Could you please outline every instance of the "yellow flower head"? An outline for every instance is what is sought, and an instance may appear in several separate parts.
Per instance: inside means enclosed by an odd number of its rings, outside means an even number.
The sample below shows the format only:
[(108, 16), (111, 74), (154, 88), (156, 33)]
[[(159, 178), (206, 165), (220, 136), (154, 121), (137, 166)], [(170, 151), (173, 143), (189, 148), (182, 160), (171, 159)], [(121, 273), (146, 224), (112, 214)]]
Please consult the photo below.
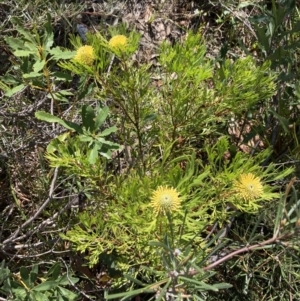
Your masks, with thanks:
[(92, 46), (86, 45), (84, 46), (80, 46), (82, 47), (78, 48), (77, 52), (74, 58), (75, 61), (80, 63), (84, 65), (92, 65), (93, 61), (95, 60), (94, 49)]
[(256, 177), (251, 173), (247, 173), (249, 174), (241, 174), (237, 182), (236, 180), (234, 183), (234, 188), (235, 192), (245, 200), (248, 201), (256, 199), (262, 196), (263, 192), (263, 186), (261, 182), (260, 178)]
[(121, 50), (122, 49), (126, 47), (128, 41), (126, 36), (122, 35), (117, 35), (113, 37), (112, 37), (108, 43), (111, 48), (117, 48)]
[(175, 189), (161, 186), (159, 186), (153, 193), (152, 197), (151, 198), (151, 205), (154, 209), (157, 215), (160, 213), (164, 213), (168, 212), (177, 211), (180, 207), (181, 200), (180, 200), (178, 192)]

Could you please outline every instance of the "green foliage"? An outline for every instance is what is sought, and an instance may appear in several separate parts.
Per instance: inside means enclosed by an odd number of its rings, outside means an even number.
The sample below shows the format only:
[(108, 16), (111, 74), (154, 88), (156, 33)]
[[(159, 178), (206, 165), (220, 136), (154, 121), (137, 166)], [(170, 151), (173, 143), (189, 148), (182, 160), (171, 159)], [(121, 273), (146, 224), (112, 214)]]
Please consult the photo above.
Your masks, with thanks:
[[(109, 191), (110, 197), (104, 203), (99, 197), (99, 209), (82, 213), (78, 215), (80, 223), (66, 233), (63, 238), (70, 241), (76, 251), (89, 254), (87, 258), (90, 266), (97, 264), (101, 254), (114, 254), (116, 268), (126, 272), (138, 269), (146, 263), (157, 270), (161, 269), (159, 257), (154, 248), (148, 247), (148, 242), (157, 238), (162, 241), (165, 235), (169, 235), (174, 245), (180, 249), (190, 242), (195, 250), (204, 250), (209, 251), (202, 237), (205, 229), (208, 225), (216, 223), (223, 224), (231, 217), (236, 216), (240, 211), (248, 213), (256, 213), (266, 202), (279, 197), (278, 187), (269, 185), (289, 175), (294, 170), (290, 169), (279, 170), (273, 163), (264, 169), (259, 165), (269, 156), (269, 152), (263, 152), (252, 158), (247, 154), (239, 153), (230, 162), (223, 159), (224, 153), (228, 150), (229, 144), (227, 138), (221, 138), (214, 146), (206, 148), (208, 164), (204, 164), (194, 156), (183, 156), (170, 161), (163, 165), (159, 164), (145, 177), (132, 172), (130, 176), (115, 178), (115, 184), (106, 187)], [(182, 206), (181, 211), (173, 213), (170, 219), (165, 216), (155, 216), (154, 211), (150, 204), (151, 192), (161, 185), (167, 185), (176, 188), (180, 193), (182, 200)], [(263, 181), (263, 192), (258, 199), (246, 201), (234, 192), (234, 182), (241, 174), (249, 172), (253, 173)], [(184, 162), (185, 166), (184, 170), (179, 166)], [(197, 258), (201, 261), (204, 258)]]
[(156, 123), (158, 113), (155, 111), (153, 101), (155, 98), (154, 90), (151, 86), (151, 74), (148, 66), (142, 66), (138, 68), (131, 66), (126, 62), (122, 62), (121, 71), (117, 68), (111, 71), (109, 77), (105, 79), (105, 85), (101, 92), (98, 93), (98, 97), (102, 99), (106, 98), (113, 99), (113, 102), (121, 109), (113, 111), (116, 117), (115, 119), (119, 126), (121, 139), (129, 145), (136, 146), (132, 148), (136, 162), (141, 164), (146, 172), (147, 153), (152, 151), (147, 146), (148, 142), (153, 140), (157, 131)]
[[(236, 255), (264, 248), (274, 250), (283, 239), (292, 240), (299, 218), (297, 193), (288, 201), (292, 183), (283, 195), (280, 182), (292, 174), (293, 169), (272, 162), (266, 164), (275, 153), (265, 142), (261, 148), (253, 147), (250, 154), (241, 151), (228, 135), (228, 121), (232, 118), (250, 124), (250, 132), (245, 136), (242, 127), (240, 138), (244, 143), (254, 137), (260, 128), (259, 139), (266, 141), (270, 132), (266, 123), (247, 119), (251, 113), (255, 117), (265, 116), (261, 112), (267, 112), (280, 121), (284, 135), (288, 135), (290, 124), (296, 115), (289, 115), (291, 102), (282, 102), (276, 107), (274, 100), (277, 96), (277, 80), (292, 76), (292, 72), (278, 74), (278, 69), (286, 62), (284, 55), (297, 49), (298, 42), (290, 44), (287, 50), (280, 43), (286, 39), (296, 38), (299, 21), (294, 22), (291, 30), (283, 32), (273, 54), (274, 40), (282, 28), (285, 18), (291, 14), (291, 5), (284, 8), (272, 1), (272, 10), (261, 19), (252, 18), (262, 57), (253, 57), (250, 51), (244, 56), (216, 60), (207, 55), (207, 41), (198, 33), (188, 32), (185, 41), (172, 45), (166, 41), (159, 45), (158, 65), (141, 64), (132, 60), (132, 55), (137, 51), (140, 35), (122, 26), (110, 28), (109, 32), (87, 34), (83, 42), (79, 37), (71, 36), (70, 43), (76, 51), (54, 47), (54, 37), (50, 16), (41, 30), (28, 31), (16, 19), (19, 38), (7, 36), (6, 41), (16, 59), (14, 69), (1, 78), (0, 86), (5, 92), (5, 97), (15, 96), (27, 87), (45, 92), (56, 106), (51, 112), (39, 111), (35, 113), (36, 119), (64, 127), (67, 131), (54, 138), (48, 145), (46, 154), (50, 167), (62, 167), (62, 182), (68, 182), (67, 175), (78, 181), (85, 191), (92, 191), (93, 206), (86, 208), (71, 219), (67, 230), (59, 235), (71, 244), (73, 249), (84, 256), (89, 267), (105, 266), (108, 276), (113, 279), (113, 288), (119, 292), (104, 295), (106, 299), (129, 299), (146, 292), (158, 300), (177, 299), (209, 300), (213, 292), (221, 293), (231, 286), (223, 283), (221, 271), (209, 272), (223, 262), (211, 260), (213, 255), (220, 256), (222, 251)], [(2, 265), (0, 272), (3, 293), (18, 300), (76, 300), (78, 296), (64, 288), (70, 278), (74, 284), (76, 279), (61, 274), (60, 265), (54, 265), (45, 277), (38, 277), (38, 269), (35, 265), (31, 271), (23, 267), (17, 277)], [(180, 196), (181, 210), (156, 215), (150, 203), (151, 196), (160, 186), (174, 188)], [(207, 232), (209, 228), (224, 229), (242, 215), (252, 224), (235, 227), (243, 233), (224, 239), (224, 230)], [(263, 238), (258, 230), (263, 220), (259, 211), (267, 211), (264, 222), (273, 230), (271, 238)], [(91, 52), (89, 64), (76, 60), (74, 56), (86, 44)], [(109, 43), (110, 37), (122, 34), (129, 42), (122, 48), (113, 48)], [(232, 264), (234, 269), (239, 269), (239, 280), (244, 276), (244, 259), (236, 256)], [(259, 188), (251, 195), (256, 188), (249, 179), (237, 188), (237, 183), (244, 175), (254, 176)], [(60, 111), (72, 95), (72, 113), (67, 116)], [(299, 94), (299, 83), (286, 81), (292, 90), (288, 97)], [(248, 292), (250, 280), (248, 270), (242, 292)], [(70, 88), (70, 82), (75, 75), (79, 80), (79, 86)], [(296, 108), (299, 103), (293, 98), (292, 107)], [(299, 252), (299, 247), (294, 245), (291, 252)], [(252, 215), (260, 218), (253, 222)], [(296, 129), (293, 134), (297, 142)], [(77, 118), (80, 122), (69, 121)]]
[[(294, 157), (293, 149), (297, 145), (291, 145), (289, 141), (295, 141), (294, 137), (299, 134), (298, 126), (299, 104), (298, 90), (299, 84), (298, 60), (299, 52), (299, 30), (300, 26), (299, 9), (294, 1), (287, 0), (283, 1), (271, 1), (270, 6), (257, 5), (257, 12), (250, 20), (256, 36), (254, 40), (252, 39), (257, 61), (265, 62), (268, 61), (272, 69), (278, 74), (277, 79), (278, 83), (277, 94), (273, 97), (272, 102), (266, 104), (265, 109), (266, 115), (271, 116), (279, 123), (278, 127), (269, 139), (272, 145), (278, 148), (278, 152), (280, 152), (280, 145), (288, 144), (290, 147), (291, 156)], [(268, 127), (267, 117), (261, 121), (263, 127)]]
[[(98, 131), (105, 121), (109, 113), (109, 107), (99, 108), (97, 111), (97, 115), (92, 107), (83, 104), (81, 111), (82, 125), (71, 122), (41, 111), (35, 113), (36, 118), (52, 123), (56, 122), (63, 126), (67, 129), (77, 133), (78, 137), (76, 135), (75, 139), (68, 138), (68, 134), (63, 134), (50, 142), (47, 149), (48, 153), (47, 157), (53, 166), (59, 166), (66, 165), (66, 163), (71, 161), (76, 162), (76, 160), (87, 156), (89, 164), (95, 164), (99, 155), (109, 159), (111, 159), (112, 151), (117, 150), (121, 147), (116, 143), (110, 142), (104, 138), (117, 130), (115, 126), (107, 128), (101, 132)], [(87, 145), (87, 149), (85, 149), (85, 145)], [(84, 151), (88, 152), (85, 155)]]
[(220, 103), (217, 113), (229, 111), (239, 115), (253, 107), (261, 101), (265, 101), (272, 97), (276, 91), (275, 78), (276, 78), (275, 74), (271, 72), (270, 67), (271, 63), (268, 61), (261, 66), (257, 66), (256, 62), (252, 57), (248, 56), (249, 57), (237, 59), (234, 63), (227, 60), (222, 64), (216, 75), (214, 83), (215, 83)]
[(21, 267), (18, 274), (12, 274), (6, 266), (5, 268), (5, 262), (3, 261), (0, 268), (0, 291), (5, 294), (9, 299), (7, 300), (28, 301), (32, 300), (41, 301), (55, 300), (66, 301), (73, 301), (78, 300), (79, 296), (68, 289), (64, 287), (70, 285), (70, 280), (74, 285), (79, 279), (65, 274), (61, 275), (61, 267), (59, 263), (54, 264), (48, 271), (46, 275), (39, 275), (39, 265), (34, 265), (31, 270), (25, 267)]
[[(212, 134), (216, 132), (218, 123), (224, 124), (233, 114), (242, 115), (259, 102), (272, 96), (275, 92), (275, 75), (270, 72), (270, 64), (266, 63), (259, 67), (251, 57), (241, 58), (233, 62), (226, 61), (219, 67), (210, 59), (205, 56), (206, 48), (203, 39), (198, 35), (194, 35), (190, 33), (185, 42), (174, 47), (165, 43), (161, 48), (160, 62), (163, 68), (162, 79), (164, 83), (161, 88), (154, 105), (157, 110), (161, 130), (164, 134), (163, 138), (173, 141), (180, 136), (194, 140), (195, 136)], [(213, 81), (213, 85), (208, 84)]]
[(41, 34), (36, 30), (32, 33), (26, 31), (18, 19), (14, 19), (17, 26), (17, 30), (21, 37), (19, 38), (7, 37), (6, 40), (7, 43), (13, 51), (14, 56), (18, 59), (18, 64), (16, 64), (15, 68), (18, 72), (18, 78), (9, 76), (0, 77), (4, 83), (11, 85), (12, 79), (14, 82), (14, 86), (6, 92), (5, 96), (10, 97), (19, 92), (27, 86), (37, 89), (47, 91), (49, 98), (63, 100), (67, 100), (61, 95), (73, 95), (69, 91), (61, 90), (58, 92), (54, 92), (54, 84), (62, 80), (70, 82), (71, 78), (69, 74), (51, 70), (54, 64), (61, 59), (69, 59), (74, 56), (75, 52), (69, 51), (64, 51), (58, 47), (53, 48), (54, 38), (50, 15), (48, 15), (48, 19), (43, 28), (43, 33)]
[[(100, 99), (111, 99), (121, 111), (115, 109), (116, 120), (120, 126), (120, 134), (123, 140), (136, 146), (136, 164), (142, 163), (145, 171), (150, 158), (147, 154), (152, 150), (146, 147), (157, 136), (166, 141), (173, 142), (182, 136), (186, 141), (195, 141), (195, 137), (204, 136), (211, 134), (215, 135), (221, 126), (225, 127), (232, 114), (241, 115), (261, 101), (270, 97), (275, 93), (274, 75), (270, 71), (270, 63), (258, 67), (250, 57), (232, 62), (227, 61), (219, 68), (212, 59), (208, 59), (205, 55), (206, 48), (203, 40), (200, 36), (189, 33), (186, 41), (182, 44), (177, 44), (173, 47), (165, 42), (160, 48), (160, 55), (159, 60), (161, 67), (159, 78), (161, 85), (157, 90), (151, 83), (152, 79), (158, 77), (149, 66), (134, 65), (125, 58), (121, 57), (118, 65), (105, 76), (89, 68), (89, 75), (94, 78), (99, 88), (96, 95)], [(70, 63), (63, 63), (62, 67), (83, 75), (83, 71), (72, 69)], [(213, 85), (208, 84), (213, 81)]]
[(148, 284), (133, 278), (127, 274), (124, 275), (125, 278), (143, 287), (139, 289), (121, 293), (113, 294), (108, 294), (106, 291), (105, 299), (109, 300), (123, 297), (121, 300), (130, 300), (130, 298), (143, 293), (152, 293), (152, 297), (154, 295), (156, 300), (166, 300), (170, 298), (175, 298), (181, 300), (188, 296), (191, 298), (198, 300), (204, 300), (206, 293), (210, 291), (217, 291), (231, 287), (231, 285), (223, 283), (208, 284), (209, 278), (213, 276), (214, 272), (205, 272), (194, 262), (197, 262), (199, 257), (203, 257), (203, 254), (195, 254), (191, 245), (186, 246), (183, 252), (170, 243), (168, 236), (165, 236), (162, 242), (153, 241), (148, 244), (156, 249), (156, 252), (162, 263), (163, 267), (161, 270), (157, 270), (150, 268), (144, 267), (147, 272), (160, 281)]

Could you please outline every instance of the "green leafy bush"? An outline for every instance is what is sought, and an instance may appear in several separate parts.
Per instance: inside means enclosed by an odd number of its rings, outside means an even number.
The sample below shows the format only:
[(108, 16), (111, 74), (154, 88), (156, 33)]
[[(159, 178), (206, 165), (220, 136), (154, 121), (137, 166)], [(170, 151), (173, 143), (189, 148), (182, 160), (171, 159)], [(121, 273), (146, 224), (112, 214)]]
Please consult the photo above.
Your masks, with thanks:
[(79, 279), (66, 274), (61, 275), (61, 267), (59, 263), (54, 264), (48, 271), (46, 275), (39, 274), (39, 265), (34, 265), (31, 270), (25, 267), (21, 267), (19, 274), (14, 274), (5, 266), (5, 262), (3, 261), (0, 268), (0, 291), (6, 295), (9, 300), (27, 301), (31, 300), (42, 301), (54, 300), (67, 301), (74, 301), (79, 299), (79, 296), (65, 287), (70, 285), (72, 280), (72, 284), (77, 283)]
[[(241, 214), (256, 214), (266, 206), (281, 206), (275, 222), (274, 235), (269, 242), (273, 243), (277, 238), (281, 229), (279, 225), (285, 206), (279, 181), (290, 175), (294, 169), (265, 163), (270, 157), (273, 149), (253, 148), (251, 154), (240, 151), (226, 135), (230, 118), (241, 120), (261, 103), (266, 103), (276, 94), (276, 75), (269, 60), (260, 64), (251, 56), (217, 62), (206, 55), (206, 44), (201, 35), (189, 32), (184, 42), (175, 44), (163, 43), (159, 48), (158, 67), (133, 62), (131, 57), (138, 48), (139, 34), (122, 28), (106, 37), (98, 33), (86, 35), (86, 46), (79, 38), (72, 36), (70, 40), (76, 51), (54, 47), (52, 29), (49, 19), (44, 28), (45, 33), (28, 34), (20, 25), (17, 29), (22, 39), (8, 38), (7, 42), (18, 59), (18, 75), (13, 81), (11, 76), (3, 76), (1, 86), (7, 87), (6, 97), (10, 97), (26, 87), (45, 91), (57, 108), (50, 113), (38, 110), (35, 115), (37, 119), (62, 126), (68, 131), (58, 135), (48, 144), (46, 156), (50, 167), (61, 167), (61, 176), (65, 179), (70, 176), (82, 185), (85, 191), (92, 192), (93, 204), (73, 218), (67, 231), (59, 235), (71, 244), (73, 250), (83, 254), (90, 268), (100, 264), (106, 265), (108, 276), (114, 279), (113, 288), (124, 291), (117, 294), (105, 295), (107, 299), (119, 298), (128, 299), (140, 293), (149, 292), (159, 300), (165, 298), (192, 298), (206, 301), (207, 291), (218, 291), (231, 286), (220, 281), (210, 284), (215, 273), (205, 271), (213, 268), (211, 256), (224, 248), (222, 229)], [(22, 283), (12, 282), (4, 285), (4, 291), (24, 300), (30, 295), (40, 299), (39, 291), (44, 290), (50, 299), (58, 294), (64, 294), (60, 285), (63, 278), (49, 274), (50, 280), (36, 284), (37, 267), (30, 272), (22, 268)], [(55, 90), (57, 83), (68, 81), (75, 75), (80, 79), (75, 93), (64, 89)], [(73, 112), (62, 117), (60, 109), (62, 101), (68, 102), (68, 96), (74, 96)], [(236, 254), (249, 251), (246, 246), (235, 250)], [(70, 121), (76, 118), (80, 115), (81, 123)], [(207, 233), (210, 227), (221, 231)], [(94, 105), (87, 104), (90, 97), (94, 99)], [(23, 285), (28, 277), (35, 280)], [(261, 247), (258, 242), (251, 250)], [(297, 217), (293, 217), (293, 224), (297, 222)], [(122, 169), (122, 162), (128, 165)]]
[[(269, 183), (274, 183), (290, 174), (293, 169), (280, 170), (271, 164), (264, 170), (260, 165), (269, 154), (269, 152), (263, 152), (252, 158), (245, 154), (239, 152), (231, 162), (222, 159), (229, 146), (227, 138), (222, 138), (214, 146), (206, 148), (208, 160), (208, 164), (204, 164), (193, 156), (183, 156), (170, 161), (164, 165), (157, 164), (147, 176), (140, 176), (132, 171), (130, 175), (115, 178), (115, 183), (106, 187), (106, 192), (110, 197), (106, 198), (104, 203), (99, 199), (98, 209), (79, 214), (79, 223), (61, 237), (72, 242), (74, 249), (82, 253), (87, 252), (88, 263), (92, 266), (98, 263), (101, 254), (113, 254), (116, 269), (127, 272), (146, 264), (158, 270), (162, 269), (159, 254), (147, 244), (154, 239), (162, 241), (167, 234), (177, 248), (183, 249), (186, 244), (192, 244), (195, 251), (204, 250), (209, 252), (204, 239), (206, 226), (217, 223), (221, 225), (240, 212), (255, 213), (263, 206), (265, 201), (279, 198), (278, 187)], [(177, 212), (170, 211), (170, 215), (156, 215), (153, 206), (150, 201), (152, 192), (162, 185), (169, 187), (174, 187), (179, 193), (181, 201), (181, 209)], [(250, 173), (256, 176), (263, 189), (255, 186), (256, 182), (251, 178), (242, 183), (242, 188), (236, 192), (236, 182), (241, 175)], [(184, 170), (179, 166), (184, 162), (186, 164)], [(203, 260), (205, 254), (199, 258), (199, 262)], [(246, 193), (250, 190), (250, 196)], [(257, 189), (259, 195), (255, 194)]]

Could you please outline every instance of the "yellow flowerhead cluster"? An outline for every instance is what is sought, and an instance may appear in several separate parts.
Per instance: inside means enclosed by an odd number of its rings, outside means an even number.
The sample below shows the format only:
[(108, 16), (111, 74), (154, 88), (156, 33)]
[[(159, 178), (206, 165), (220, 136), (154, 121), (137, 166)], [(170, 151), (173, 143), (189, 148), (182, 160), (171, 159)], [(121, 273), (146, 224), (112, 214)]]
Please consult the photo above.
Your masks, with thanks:
[(234, 182), (234, 190), (237, 194), (239, 196), (243, 198), (244, 200), (249, 201), (256, 199), (261, 197), (263, 193), (263, 186), (261, 182), (260, 178), (256, 177), (251, 173), (247, 173), (249, 174), (242, 174), (237, 181)]
[(151, 198), (151, 205), (154, 209), (156, 214), (162, 213), (164, 214), (167, 212), (177, 211), (180, 207), (181, 199), (180, 201), (179, 194), (175, 189), (161, 186), (159, 186), (153, 193), (152, 197)]
[(77, 52), (74, 58), (75, 61), (83, 65), (92, 65), (95, 59), (94, 49), (92, 46), (86, 45), (84, 46), (80, 46), (82, 47), (78, 48)]
[(116, 48), (121, 50), (125, 48), (128, 42), (127, 37), (123, 35), (116, 35), (110, 39), (108, 43), (111, 48)]

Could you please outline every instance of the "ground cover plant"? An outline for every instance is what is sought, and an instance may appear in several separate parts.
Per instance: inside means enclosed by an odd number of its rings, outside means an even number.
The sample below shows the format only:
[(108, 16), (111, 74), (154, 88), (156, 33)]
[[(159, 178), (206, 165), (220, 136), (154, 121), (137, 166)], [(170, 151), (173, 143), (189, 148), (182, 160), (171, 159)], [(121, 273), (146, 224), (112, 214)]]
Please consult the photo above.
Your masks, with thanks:
[(63, 1), (48, 8), (42, 2), (26, 3), (20, 0), (12, 7), (1, 1), (2, 21), (0, 83), (1, 92), (0, 187), (1, 220), (0, 243), (0, 300), (297, 300), (299, 283), (299, 134), (298, 30), (300, 22), (296, 1), (263, 1), (243, 2), (214, 0), (206, 3), (171, 1)]

